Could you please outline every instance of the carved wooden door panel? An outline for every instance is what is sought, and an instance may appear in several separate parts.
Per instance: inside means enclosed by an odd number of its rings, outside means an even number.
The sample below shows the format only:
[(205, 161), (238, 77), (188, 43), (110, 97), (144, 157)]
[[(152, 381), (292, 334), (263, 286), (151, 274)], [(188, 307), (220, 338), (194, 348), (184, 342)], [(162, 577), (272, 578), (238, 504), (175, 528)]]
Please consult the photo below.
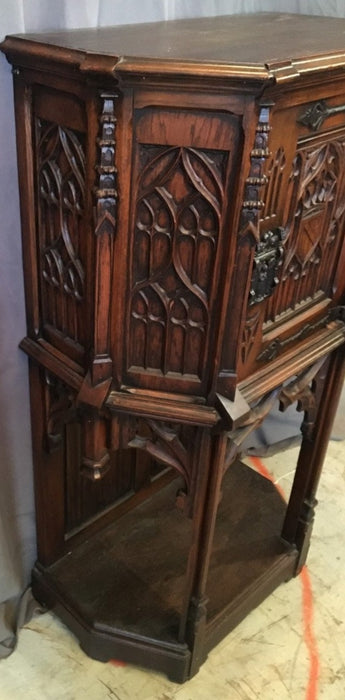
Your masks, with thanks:
[[(338, 113), (324, 125), (321, 120), (318, 132), (304, 119), (309, 107), (305, 103), (279, 112), (272, 118), (272, 131), (270, 137), (270, 155), (266, 171), (267, 184), (264, 191), (260, 221), (260, 235), (262, 243), (258, 245), (254, 263), (251, 292), (248, 301), (247, 316), (242, 337), (239, 374), (240, 379), (269, 361), (336, 321), (336, 312), (331, 310), (344, 292), (345, 282), (339, 271), (344, 255), (345, 183), (342, 164), (345, 152), (345, 122), (343, 113)], [(282, 145), (285, 129), (289, 127), (290, 143), (284, 140), (285, 150)], [(255, 279), (260, 278), (264, 291), (262, 295)], [(340, 102), (341, 95), (328, 102)]]
[(232, 209), (232, 178), (241, 145), (239, 118), (229, 114), (192, 112), (185, 110), (160, 110), (152, 108), (139, 110), (136, 116), (134, 152), (133, 195), (127, 325), (127, 349), (126, 382), (133, 385), (187, 393), (202, 393), (207, 385), (212, 347), (212, 329), (215, 317), (220, 265), (227, 237), (226, 224)]

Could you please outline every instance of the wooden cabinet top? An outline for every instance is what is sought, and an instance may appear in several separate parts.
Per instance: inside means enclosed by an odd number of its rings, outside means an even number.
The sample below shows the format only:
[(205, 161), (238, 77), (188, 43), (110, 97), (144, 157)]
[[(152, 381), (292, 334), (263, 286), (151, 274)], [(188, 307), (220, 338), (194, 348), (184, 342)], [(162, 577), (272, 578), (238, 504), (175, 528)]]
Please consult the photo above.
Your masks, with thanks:
[(19, 35), (7, 37), (1, 47), (14, 63), (20, 57), (35, 57), (40, 60), (55, 60), (61, 63), (77, 66), (83, 70), (100, 73), (129, 74), (134, 72), (158, 74), (199, 74), (227, 78), (248, 78), (261, 80), (290, 81), (305, 73), (309, 74), (329, 69), (342, 70), (345, 65), (345, 19), (287, 14), (261, 13), (255, 14), (199, 18), (91, 29), (82, 29), (51, 33)]

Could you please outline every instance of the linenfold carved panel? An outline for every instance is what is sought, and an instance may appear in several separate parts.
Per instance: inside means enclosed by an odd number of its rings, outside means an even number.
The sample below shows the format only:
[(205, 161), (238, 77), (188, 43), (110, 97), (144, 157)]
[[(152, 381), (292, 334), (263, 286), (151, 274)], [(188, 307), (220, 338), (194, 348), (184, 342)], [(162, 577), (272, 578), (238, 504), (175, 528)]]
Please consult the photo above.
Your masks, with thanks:
[(345, 139), (342, 137), (337, 140), (322, 142), (318, 141), (312, 145), (301, 146), (294, 161), (290, 181), (291, 189), (291, 198), (289, 220), (285, 242), (285, 255), (281, 283), (267, 306), (266, 321), (272, 321), (283, 311), (295, 308), (297, 304), (313, 296), (320, 291), (327, 295), (331, 293), (332, 280), (329, 272), (333, 270), (338, 249), (339, 239), (344, 223), (345, 204), (344, 197), (344, 183), (341, 175), (345, 154)]
[(80, 242), (82, 234), (82, 220), (84, 209), (85, 187), (85, 158), (81, 134), (47, 121), (36, 119), (37, 145), (37, 164), (40, 248), (41, 256), (42, 312), (44, 324), (49, 324), (64, 335), (81, 344), (84, 342), (84, 330), (82, 326), (82, 316), (79, 311), (84, 295), (84, 269), (80, 256)]
[(139, 184), (136, 210), (134, 248), (135, 253), (132, 266), (129, 364), (144, 370), (157, 369), (165, 375), (170, 372), (194, 375), (201, 379), (204, 368), (204, 356), (209, 331), (211, 290), (218, 243), (223, 202), (223, 188), (228, 154), (224, 152), (181, 147), (165, 147), (140, 145), (142, 172)]

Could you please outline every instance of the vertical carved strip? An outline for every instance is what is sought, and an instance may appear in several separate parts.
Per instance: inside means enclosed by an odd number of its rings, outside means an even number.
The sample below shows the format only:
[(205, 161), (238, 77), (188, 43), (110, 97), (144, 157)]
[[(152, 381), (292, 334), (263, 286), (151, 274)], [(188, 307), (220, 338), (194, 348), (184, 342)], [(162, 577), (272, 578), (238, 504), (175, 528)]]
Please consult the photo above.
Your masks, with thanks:
[(92, 383), (96, 384), (110, 377), (112, 372), (112, 362), (110, 356), (110, 320), (111, 276), (114, 238), (116, 230), (117, 172), (115, 163), (116, 141), (116, 129), (115, 102), (118, 95), (102, 93), (103, 107), (99, 120), (100, 124), (100, 134), (98, 139), (99, 153), (99, 160), (96, 170), (98, 174), (97, 184), (95, 189), (96, 203), (96, 219), (95, 224), (96, 246), (95, 275), (95, 316), (94, 339), (94, 356), (92, 368)]
[[(260, 211), (265, 207), (261, 196), (267, 183), (267, 177), (265, 173), (266, 163), (271, 154), (268, 145), (270, 128), (270, 109), (273, 104), (270, 100), (261, 104), (253, 147), (250, 153), (249, 172), (245, 182), (244, 195), (240, 217), (235, 269), (240, 270), (242, 275), (238, 275), (228, 302), (227, 315), (227, 323), (224, 331), (221, 364), (218, 381), (217, 392), (234, 401), (236, 385), (236, 369), (243, 354), (243, 340), (247, 313), (248, 299), (250, 291), (250, 271), (253, 261), (255, 249), (255, 243), (260, 243)], [(234, 333), (234, 323), (240, 326)]]
[(251, 152), (250, 169), (246, 182), (240, 225), (240, 235), (245, 236), (250, 232), (258, 243), (260, 239), (260, 211), (264, 208), (265, 204), (262, 198), (263, 190), (267, 186), (268, 178), (264, 171), (266, 167), (266, 161), (271, 155), (268, 144), (271, 127), (269, 123), (270, 115), (270, 107), (274, 104), (268, 101), (260, 105), (260, 111), (258, 123), (256, 130), (255, 141), (254, 146)]

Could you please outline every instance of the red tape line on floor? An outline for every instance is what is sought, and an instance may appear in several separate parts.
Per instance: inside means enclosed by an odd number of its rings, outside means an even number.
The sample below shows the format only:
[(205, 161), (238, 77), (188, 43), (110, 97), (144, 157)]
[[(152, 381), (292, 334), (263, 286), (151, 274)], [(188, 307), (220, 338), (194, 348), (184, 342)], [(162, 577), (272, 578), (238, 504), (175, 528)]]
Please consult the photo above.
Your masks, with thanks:
[[(301, 569), (300, 577), (302, 588), (302, 603), (303, 625), (303, 635), (309, 656), (309, 672), (308, 685), (306, 689), (306, 700), (316, 700), (318, 692), (319, 665), (319, 655), (315, 635), (313, 629), (313, 595), (310, 577), (306, 565)], [(286, 500), (284, 492), (279, 485), (274, 483), (272, 476), (265, 465), (260, 458), (252, 456), (250, 459), (253, 466), (260, 474), (271, 481), (282, 497)]]

